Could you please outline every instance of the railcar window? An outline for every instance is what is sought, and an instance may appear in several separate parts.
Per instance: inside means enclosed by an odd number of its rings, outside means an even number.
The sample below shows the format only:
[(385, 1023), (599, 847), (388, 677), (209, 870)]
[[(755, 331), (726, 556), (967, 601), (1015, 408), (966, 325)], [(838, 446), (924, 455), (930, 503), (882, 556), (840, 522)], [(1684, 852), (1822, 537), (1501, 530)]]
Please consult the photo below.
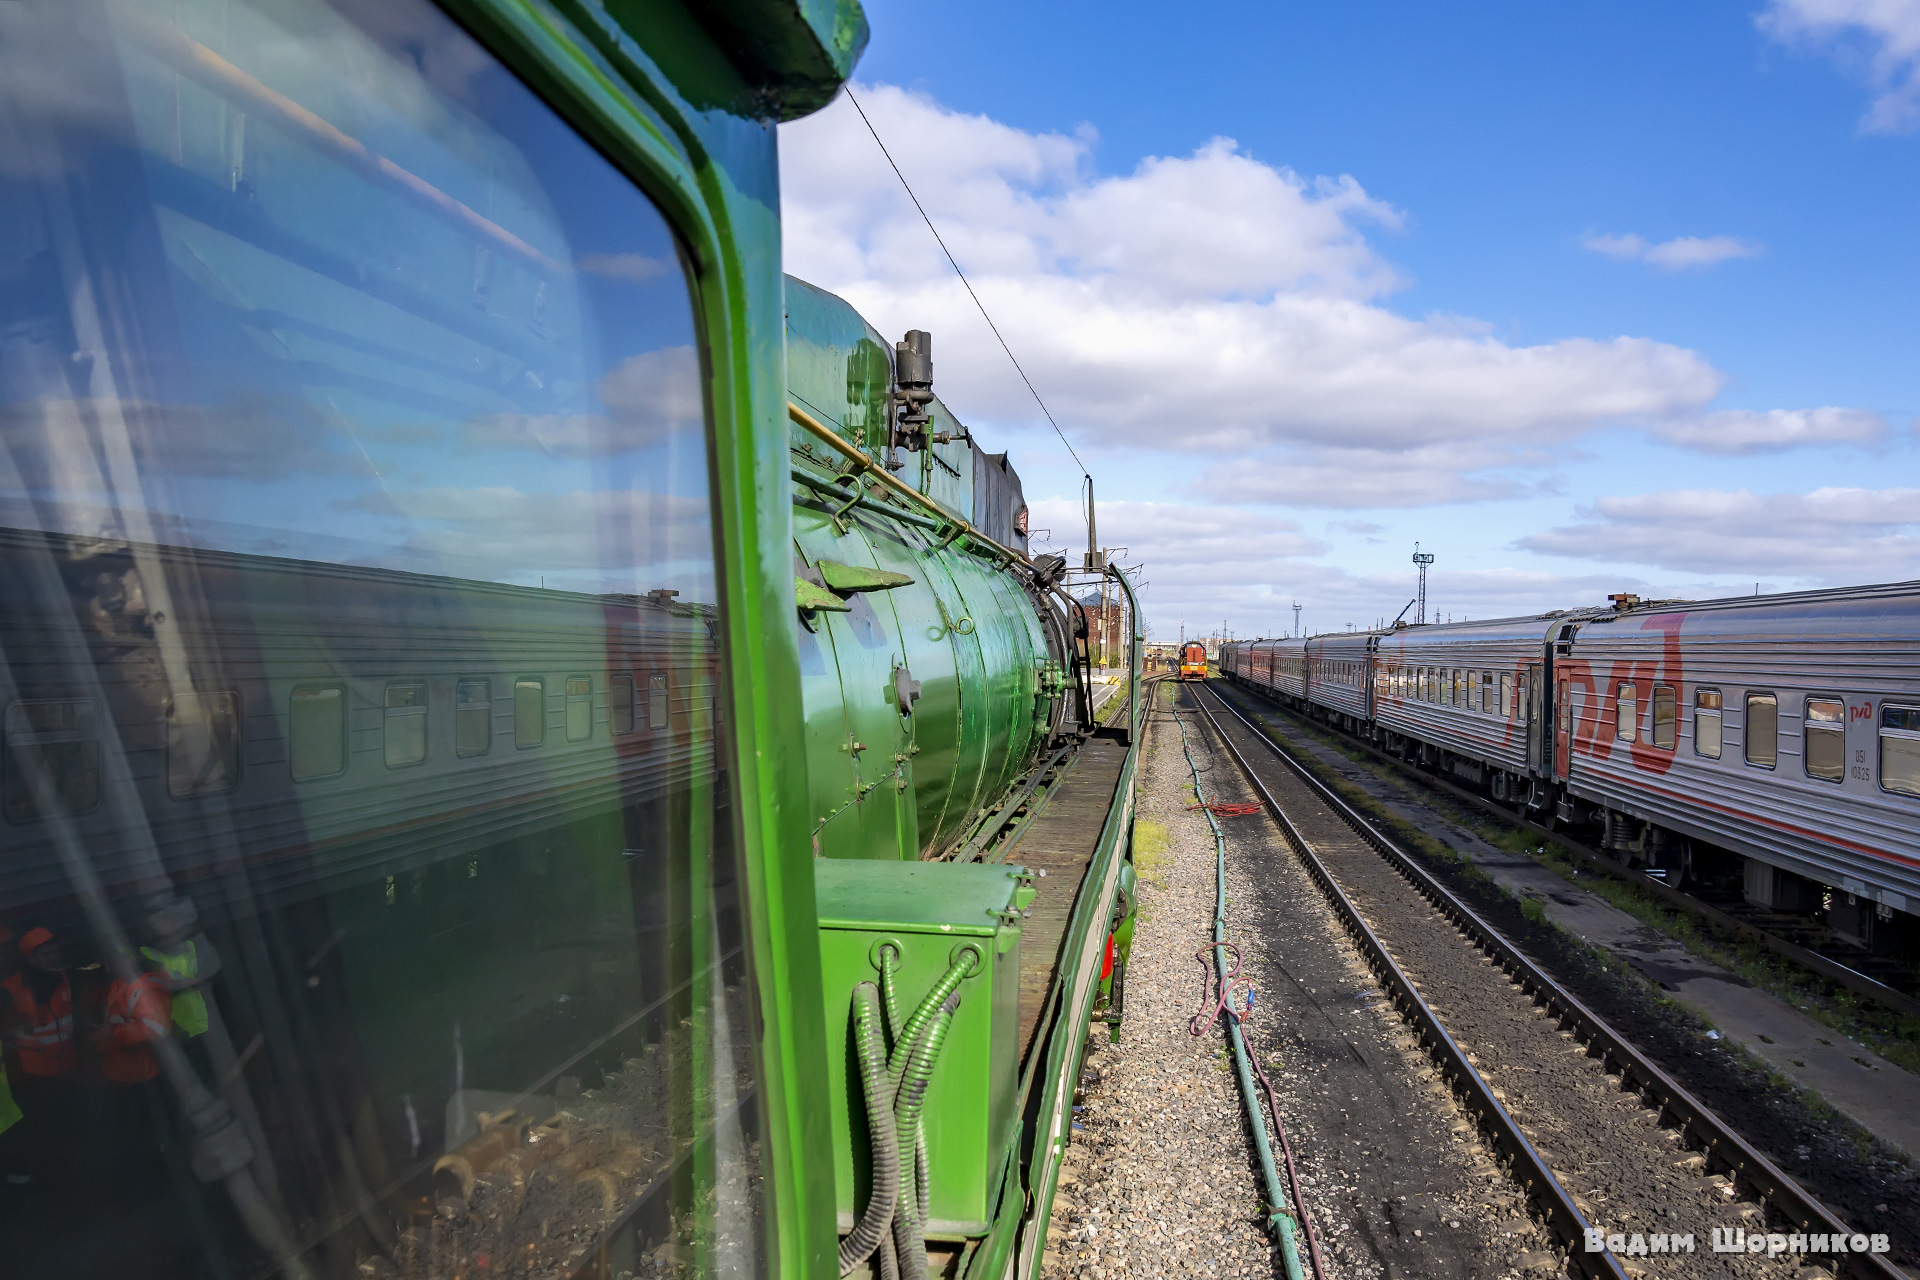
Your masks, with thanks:
[(1514, 681), (1512, 673), (1503, 671), (1500, 675), (1499, 692), (1499, 714), (1504, 718), (1511, 718), (1514, 710)]
[(1471, 710), (1478, 710), (1481, 698), (1482, 682), (1482, 674), (1478, 671), (1468, 671), (1467, 676), (1466, 707)]
[(1846, 750), (1845, 745), (1846, 703), (1841, 699), (1811, 697), (1806, 700), (1803, 727), (1804, 768), (1809, 777), (1842, 782), (1846, 775)]
[(455, 689), (455, 731), (456, 755), (460, 757), (480, 756), (489, 752), (493, 735), (491, 693), (491, 681), (486, 679), (458, 680)]
[(385, 764), (390, 768), (411, 766), (423, 763), (427, 757), (428, 737), (427, 686), (420, 682), (387, 685), (383, 723), (383, 745)]
[(228, 792), (239, 784), (241, 764), (241, 725), (239, 696), (232, 692), (174, 694), (168, 707), (167, 790), (174, 799)]
[(1722, 756), (1722, 695), (1720, 689), (1696, 689), (1694, 719), (1694, 749), (1697, 755), (1716, 759)]
[(1616, 740), (1631, 742), (1637, 741), (1638, 717), (1638, 701), (1636, 684), (1622, 683), (1617, 686), (1616, 711)]
[(101, 798), (100, 744), (95, 702), (91, 699), (17, 701), (7, 708), (4, 729), (5, 742), (4, 809), (8, 820), (19, 825), (46, 816), (38, 796), (49, 795), (56, 812), (75, 817), (97, 808)]
[(1493, 672), (1484, 670), (1481, 674), (1481, 686), (1480, 709), (1485, 713), (1492, 714), (1497, 704), (1497, 691)]
[(609, 680), (610, 732), (616, 736), (631, 734), (635, 729), (634, 684), (631, 675), (614, 675)]
[(1667, 685), (1655, 685), (1652, 694), (1652, 745), (1657, 748), (1670, 751), (1676, 748), (1676, 693), (1674, 687)]
[(567, 677), (565, 688), (566, 705), (565, 710), (566, 737), (569, 742), (585, 741), (590, 737), (592, 720), (592, 687), (591, 678), (586, 676)]
[[(67, 1076), (12, 1082), (24, 1118), (0, 1143), (35, 1194), (0, 1191), (5, 1275), (252, 1276), (765, 1275), (755, 981), (726, 775), (731, 718), (723, 701), (638, 754), (596, 733), (564, 752), (505, 748), (536, 743), (569, 727), (561, 681), (606, 669), (609, 636), (629, 636), (658, 673), (726, 690), (709, 435), (687, 251), (644, 192), (434, 4), (418, 0), (12, 0), (0, 5), (0, 671), (18, 699), (0, 714), (0, 814), (0, 916), (13, 932), (52, 930), (76, 1012), (105, 1008), (138, 967), (201, 972), (160, 1020), (184, 1054), (78, 1036)], [(431, 779), (369, 766), (436, 758), (450, 730), (460, 762)], [(217, 1095), (236, 1123), (201, 1136), (189, 1118)], [(53, 844), (52, 808), (72, 814), (75, 842)], [(490, 1163), (478, 1188), (445, 1171)], [(671, 612), (635, 602), (677, 591)]]
[(1879, 727), (1879, 756), (1880, 786), (1887, 791), (1920, 796), (1920, 707), (1884, 706)]
[(669, 725), (669, 688), (668, 677), (662, 673), (649, 676), (648, 715), (648, 728), (653, 729), (666, 729)]
[(515, 746), (520, 749), (541, 746), (545, 739), (546, 704), (544, 680), (538, 677), (526, 677), (515, 680), (513, 705)]
[(1771, 769), (1777, 764), (1778, 743), (1778, 712), (1776, 695), (1769, 692), (1756, 692), (1748, 691), (1745, 701), (1745, 758), (1748, 764)]
[(337, 776), (346, 770), (346, 689), (340, 685), (296, 687), (290, 696), (288, 730), (288, 750), (291, 776), (297, 781)]

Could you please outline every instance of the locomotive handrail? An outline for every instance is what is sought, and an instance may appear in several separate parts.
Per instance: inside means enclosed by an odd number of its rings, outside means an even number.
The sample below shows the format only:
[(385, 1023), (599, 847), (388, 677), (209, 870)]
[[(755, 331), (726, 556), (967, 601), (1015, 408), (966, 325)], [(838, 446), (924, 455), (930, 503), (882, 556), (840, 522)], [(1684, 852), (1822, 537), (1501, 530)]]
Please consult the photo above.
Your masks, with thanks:
[(940, 520), (951, 525), (960, 533), (994, 550), (1013, 564), (1031, 568), (1031, 563), (1024, 554), (1007, 547), (984, 534), (969, 522), (927, 496), (900, 481), (868, 455), (842, 438), (790, 399), (787, 412), (791, 420), (812, 435), (836, 450), (881, 484), (890, 492), (930, 511)]

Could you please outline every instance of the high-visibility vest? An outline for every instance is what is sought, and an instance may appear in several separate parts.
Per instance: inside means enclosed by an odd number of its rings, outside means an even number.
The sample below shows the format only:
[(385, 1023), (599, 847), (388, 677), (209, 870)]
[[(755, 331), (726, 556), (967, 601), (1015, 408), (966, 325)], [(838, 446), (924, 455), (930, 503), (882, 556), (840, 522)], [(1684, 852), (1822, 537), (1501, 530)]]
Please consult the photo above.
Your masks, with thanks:
[(202, 992), (187, 985), (199, 976), (199, 960), (194, 942), (188, 939), (179, 951), (168, 953), (152, 947), (140, 947), (141, 954), (164, 968), (171, 980), (173, 1025), (178, 1035), (188, 1038), (203, 1034), (209, 1027), (208, 1011)]
[(0, 1061), (0, 1134), (4, 1133), (22, 1118), (23, 1114), (12, 1096), (5, 1069), (4, 1063)]
[(170, 997), (165, 980), (156, 974), (144, 972), (130, 982), (114, 981), (108, 991), (105, 1009), (105, 1026), (97, 1042), (102, 1050), (102, 1072), (110, 1081), (131, 1084), (153, 1079), (159, 1072), (158, 1059), (151, 1047), (153, 1042), (169, 1034), (171, 1019)]
[(24, 1074), (40, 1077), (53, 1077), (69, 1074), (76, 1068), (78, 1055), (75, 1043), (71, 988), (64, 973), (48, 1002), (44, 1005), (37, 1001), (21, 973), (14, 973), (0, 985), (11, 996), (17, 1022), (10, 1036)]

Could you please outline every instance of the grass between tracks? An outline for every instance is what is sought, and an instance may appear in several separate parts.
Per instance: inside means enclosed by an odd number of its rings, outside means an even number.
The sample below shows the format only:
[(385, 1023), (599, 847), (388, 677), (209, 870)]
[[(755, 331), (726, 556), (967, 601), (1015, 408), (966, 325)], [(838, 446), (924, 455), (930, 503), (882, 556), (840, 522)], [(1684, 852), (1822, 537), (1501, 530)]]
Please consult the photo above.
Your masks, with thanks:
[[(1708, 921), (1671, 907), (1627, 882), (1585, 870), (1533, 833), (1457, 803), (1452, 797), (1420, 786), (1420, 802), (1452, 824), (1509, 853), (1526, 856), (1580, 888), (1593, 893), (1668, 938), (1782, 1000), (1907, 1071), (1920, 1073), (1920, 1019), (1884, 1007), (1801, 967), (1753, 942), (1715, 927)], [(1439, 864), (1457, 869), (1467, 880), (1490, 883), (1492, 878), (1468, 856), (1387, 810), (1373, 794), (1307, 753), (1295, 755), (1308, 769), (1366, 815), (1384, 833)], [(1321, 727), (1261, 712), (1254, 719), (1284, 724), (1385, 782), (1418, 785), (1419, 779), (1386, 765)], [(1522, 899), (1519, 910), (1531, 923), (1550, 925), (1543, 903)]]

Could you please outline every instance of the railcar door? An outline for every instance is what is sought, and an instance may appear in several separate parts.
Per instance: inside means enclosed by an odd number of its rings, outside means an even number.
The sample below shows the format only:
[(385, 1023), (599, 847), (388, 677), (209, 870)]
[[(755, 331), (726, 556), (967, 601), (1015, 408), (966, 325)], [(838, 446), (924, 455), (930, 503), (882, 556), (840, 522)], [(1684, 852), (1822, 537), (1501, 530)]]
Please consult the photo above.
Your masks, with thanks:
[(1569, 677), (1561, 676), (1558, 681), (1554, 709), (1554, 734), (1555, 742), (1554, 775), (1556, 779), (1564, 781), (1570, 773), (1572, 728), (1574, 713), (1572, 683)]
[(1547, 717), (1541, 714), (1541, 693), (1543, 678), (1542, 663), (1528, 664), (1523, 674), (1524, 684), (1520, 704), (1527, 742), (1527, 761), (1529, 772), (1538, 775), (1544, 768), (1546, 725)]

